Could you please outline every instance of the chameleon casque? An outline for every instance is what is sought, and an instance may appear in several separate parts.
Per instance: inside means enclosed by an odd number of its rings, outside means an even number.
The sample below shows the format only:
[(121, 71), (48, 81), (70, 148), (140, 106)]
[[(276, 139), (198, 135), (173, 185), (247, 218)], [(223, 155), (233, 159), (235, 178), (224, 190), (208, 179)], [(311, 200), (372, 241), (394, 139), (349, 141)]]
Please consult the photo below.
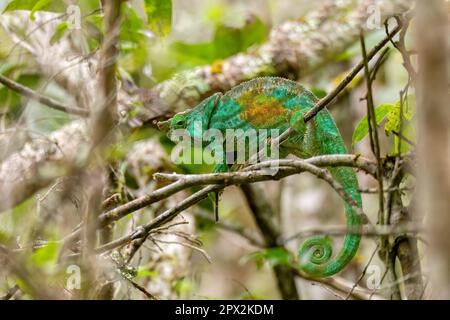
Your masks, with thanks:
[[(177, 114), (167, 121), (158, 124), (161, 130), (170, 131), (177, 129), (186, 129), (190, 137), (194, 139), (201, 138), (201, 130), (193, 125), (196, 120), (201, 122), (203, 131), (210, 129), (217, 129), (224, 133), (226, 129), (241, 129), (245, 131), (252, 129), (279, 129), (280, 135), (290, 127), (294, 130), (286, 141), (280, 145), (279, 156), (283, 158), (290, 154), (303, 158), (326, 154), (345, 154), (347, 151), (340, 133), (328, 111), (324, 108), (310, 121), (305, 124), (303, 115), (311, 109), (318, 100), (314, 95), (296, 82), (281, 78), (273, 77), (261, 77), (243, 83), (231, 89), (224, 94), (217, 93), (205, 99), (194, 108)], [(327, 236), (313, 236), (304, 241), (299, 248), (298, 252), (300, 269), (313, 277), (325, 277), (333, 275), (341, 271), (351, 260), (357, 252), (360, 241), (360, 235), (354, 234), (346, 234), (341, 250), (333, 258), (332, 249), (332, 240)], [(358, 188), (358, 183), (354, 170), (348, 167), (332, 167), (328, 169), (335, 180), (339, 182), (348, 194), (354, 199), (358, 206), (362, 207), (361, 197)], [(353, 229), (361, 227), (361, 221), (359, 216), (348, 203), (344, 203), (347, 226)], [(231, 170), (226, 163), (216, 165), (214, 172), (225, 172)]]

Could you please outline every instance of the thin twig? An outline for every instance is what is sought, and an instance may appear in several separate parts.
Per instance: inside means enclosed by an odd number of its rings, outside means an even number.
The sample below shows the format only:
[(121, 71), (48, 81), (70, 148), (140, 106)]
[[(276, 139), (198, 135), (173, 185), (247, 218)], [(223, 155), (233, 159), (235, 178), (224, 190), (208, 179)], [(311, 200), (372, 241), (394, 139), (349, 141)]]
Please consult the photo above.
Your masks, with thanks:
[(330, 293), (334, 296), (340, 299), (341, 300), (347, 300), (346, 297), (343, 296), (339, 293), (333, 289), (328, 286), (324, 285), (323, 283), (317, 282), (311, 282), (311, 285), (316, 286), (318, 286), (324, 289)]
[[(216, 225), (218, 228), (232, 232), (239, 235), (245, 239), (251, 244), (257, 247), (264, 247), (264, 243), (254, 235), (249, 232), (248, 229), (243, 226), (235, 224), (227, 220), (221, 219)], [(195, 215), (203, 219), (206, 219), (214, 224), (216, 222), (214, 217), (213, 217), (208, 214), (201, 211), (196, 211)]]
[(374, 257), (378, 250), (379, 246), (379, 244), (377, 244), (364, 268), (360, 276), (356, 282), (355, 282), (345, 299), (346, 300), (348, 300), (354, 290), (366, 274), (367, 270), (371, 263)]
[(347, 86), (360, 71), (364, 68), (365, 62), (370, 60), (388, 43), (390, 39), (398, 33), (401, 29), (401, 25), (397, 25), (389, 34), (373, 47), (371, 51), (367, 53), (366, 58), (362, 60), (356, 65), (352, 68), (343, 81), (332, 91), (325, 97), (320, 100), (309, 112), (305, 114), (304, 121), (307, 122), (313, 118), (317, 113), (331, 103), (336, 96)]
[(149, 292), (142, 286), (130, 279), (126, 277), (122, 277), (126, 280), (135, 288), (141, 292), (149, 299), (154, 300), (158, 300), (158, 298)]
[(212, 259), (211, 258), (207, 253), (206, 251), (196, 246), (192, 245), (188, 243), (181, 242), (175, 241), (169, 241), (157, 239), (154, 240), (157, 242), (163, 243), (166, 244), (176, 244), (184, 246), (190, 248), (199, 252), (203, 255), (208, 262), (208, 263), (212, 263)]
[[(368, 64), (369, 58), (366, 52), (364, 37), (361, 32), (360, 39), (363, 57), (363, 62), (365, 73), (366, 80), (367, 84), (367, 111), (369, 127), (369, 132), (372, 150), (376, 159), (377, 165), (377, 179), (380, 191), (379, 196), (379, 205), (380, 217), (384, 217), (384, 195), (381, 191), (384, 190), (383, 183), (383, 167), (381, 162), (380, 153), (380, 146), (378, 134), (377, 129), (377, 125), (372, 92), (372, 81)], [(384, 225), (384, 219), (381, 219), (380, 223)]]
[(20, 288), (17, 284), (10, 288), (4, 296), (0, 297), (0, 300), (9, 300), (14, 297), (15, 294), (20, 291)]
[(414, 142), (406, 137), (402, 134), (398, 132), (393, 130), (392, 133), (398, 137), (402, 140), (409, 144), (411, 146), (415, 148), (416, 146)]
[(12, 80), (0, 74), (0, 83), (1, 83), (10, 89), (26, 97), (41, 103), (48, 106), (48, 107), (75, 115), (85, 117), (89, 116), (89, 110), (81, 109), (77, 107), (69, 106), (63, 104), (49, 97), (43, 95), (35, 91)]
[(309, 237), (310, 236), (317, 235), (344, 236), (348, 234), (361, 235), (368, 237), (374, 237), (391, 235), (410, 234), (417, 234), (423, 232), (423, 229), (419, 226), (411, 223), (407, 224), (392, 226), (383, 226), (375, 225), (377, 226), (365, 225), (362, 229), (349, 227), (344, 225), (340, 226), (331, 226), (309, 227), (303, 230), (301, 230), (290, 236), (286, 237), (283, 241), (285, 243), (296, 239)]
[[(296, 267), (291, 270), (298, 276), (303, 279), (311, 281), (318, 282), (324, 285), (337, 290), (346, 294), (351, 290), (352, 284), (345, 279), (338, 276), (331, 277), (327, 278), (313, 278), (306, 274), (300, 271)], [(357, 286), (352, 292), (351, 296), (359, 300), (370, 300), (373, 296), (378, 300), (385, 300), (384, 298), (371, 292), (364, 288)]]

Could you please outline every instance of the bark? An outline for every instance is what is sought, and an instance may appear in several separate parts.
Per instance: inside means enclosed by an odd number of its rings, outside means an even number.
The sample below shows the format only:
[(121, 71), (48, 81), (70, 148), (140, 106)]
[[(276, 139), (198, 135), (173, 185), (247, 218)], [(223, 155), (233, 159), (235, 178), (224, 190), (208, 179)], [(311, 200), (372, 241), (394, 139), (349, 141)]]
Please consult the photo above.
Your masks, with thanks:
[(448, 234), (450, 227), (450, 202), (448, 198), (450, 191), (450, 176), (448, 159), (450, 152), (450, 114), (448, 89), (449, 81), (449, 36), (448, 2), (441, 0), (417, 1), (417, 41), (419, 56), (418, 111), (420, 136), (419, 147), (419, 159), (420, 165), (418, 186), (420, 190), (419, 212), (427, 218), (430, 238), (428, 267), (431, 279), (433, 298), (442, 299), (450, 299), (450, 238)]
[[(279, 222), (275, 221), (276, 215), (273, 211), (271, 204), (267, 201), (265, 192), (259, 185), (254, 184), (252, 185), (242, 185), (242, 189), (253, 215), (265, 241), (266, 247), (274, 247), (278, 246), (278, 240), (281, 235), (280, 226)], [(299, 298), (295, 283), (295, 276), (290, 266), (276, 265), (273, 268), (282, 300), (298, 300)]]

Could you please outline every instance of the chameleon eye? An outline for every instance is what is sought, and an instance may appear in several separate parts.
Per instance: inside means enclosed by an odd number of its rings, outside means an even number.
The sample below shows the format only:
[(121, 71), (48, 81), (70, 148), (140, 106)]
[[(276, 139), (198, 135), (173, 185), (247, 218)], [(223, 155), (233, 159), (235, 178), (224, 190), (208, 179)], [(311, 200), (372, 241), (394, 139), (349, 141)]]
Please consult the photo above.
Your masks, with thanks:
[(172, 125), (177, 128), (184, 127), (186, 124), (186, 119), (184, 115), (179, 114), (174, 117), (172, 121)]

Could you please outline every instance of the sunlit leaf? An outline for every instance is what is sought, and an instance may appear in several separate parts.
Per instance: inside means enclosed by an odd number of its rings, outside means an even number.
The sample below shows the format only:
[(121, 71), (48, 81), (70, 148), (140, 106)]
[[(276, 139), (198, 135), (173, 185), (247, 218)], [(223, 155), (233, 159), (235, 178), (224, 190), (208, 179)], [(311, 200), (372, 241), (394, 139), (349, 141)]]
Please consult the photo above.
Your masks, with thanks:
[(134, 42), (138, 42), (144, 38), (143, 29), (145, 28), (145, 24), (138, 15), (135, 9), (131, 6), (126, 6), (125, 9), (123, 22), (121, 26), (120, 37), (121, 41)]
[(150, 271), (149, 272), (148, 267), (140, 266), (138, 269), (137, 273), (137, 277), (153, 277), (157, 275), (156, 271)]
[(402, 113), (400, 107), (401, 106), (400, 101), (396, 103), (387, 116), (387, 121), (384, 127), (386, 134), (389, 135), (395, 133), (394, 140), (394, 144), (390, 154), (396, 154), (400, 151), (401, 154), (408, 152), (411, 148), (411, 142), (415, 142), (415, 132), (414, 128), (411, 123), (411, 121), (415, 116), (415, 95), (408, 95), (407, 99), (403, 103)]
[(320, 99), (321, 98), (325, 97), (327, 93), (324, 89), (316, 87), (313, 87), (311, 90), (314, 95), (318, 98)]
[(170, 50), (174, 52), (179, 60), (184, 62), (185, 60), (189, 60), (189, 64), (193, 66), (198, 65), (210, 63), (215, 60), (215, 53), (214, 44), (210, 43), (206, 43), (190, 44), (182, 42), (175, 42), (170, 45)]
[(60, 243), (56, 242), (50, 242), (44, 246), (35, 250), (32, 255), (32, 260), (36, 265), (40, 267), (44, 267), (57, 261), (60, 247)]
[(223, 21), (223, 12), (228, 9), (222, 4), (215, 4), (211, 6), (208, 9), (206, 13), (206, 17), (210, 20), (214, 22), (219, 23)]
[(36, 12), (43, 9), (49, 5), (50, 3), (51, 5), (52, 0), (38, 0), (34, 6), (33, 7), (30, 14), (30, 18), (33, 20), (35, 19), (35, 15), (34, 17), (35, 12)]
[[(369, 132), (369, 126), (368, 119), (367, 115), (365, 116), (364, 116), (356, 127), (352, 138), (352, 146), (354, 146), (356, 142), (361, 141)], [(384, 104), (377, 106), (375, 109), (375, 115), (377, 125), (384, 119), (392, 108), (394, 108), (394, 105), (390, 104)]]
[(400, 120), (402, 115), (404, 121), (408, 121), (412, 119), (415, 115), (415, 100), (414, 95), (409, 95), (403, 105), (403, 111), (401, 114), (400, 105), (400, 101), (395, 104), (393, 108), (391, 108), (387, 117), (388, 121), (386, 123), (384, 128), (387, 135), (392, 134), (392, 131), (400, 131)]
[[(405, 122), (402, 127), (402, 133), (401, 131), (402, 138), (396, 135), (394, 137), (394, 144), (390, 152), (391, 155), (397, 155), (399, 151), (401, 155), (411, 150), (412, 146), (409, 142), (405, 141), (405, 137), (409, 141), (414, 142), (415, 140), (415, 131), (413, 126), (409, 122)], [(400, 146), (400, 150), (399, 149)]]
[(4, 12), (12, 11), (17, 10), (32, 10), (32, 9), (35, 5), (37, 1), (38, 0), (12, 0), (5, 8), (3, 11)]
[(247, 50), (251, 45), (263, 42), (266, 36), (267, 32), (266, 26), (264, 24), (259, 18), (254, 17), (242, 28), (236, 28), (220, 25), (216, 30), (213, 41), (215, 52), (214, 59), (222, 59), (230, 56), (236, 53)]
[(162, 37), (166, 37), (170, 31), (171, 27), (172, 19), (172, 0), (145, 0), (145, 10), (147, 17), (148, 22), (148, 26), (157, 36)]
[(62, 12), (65, 10), (66, 6), (62, 0), (14, 0), (9, 2), (3, 11), (4, 12), (19, 10), (31, 10), (30, 17), (32, 19), (34, 19), (34, 14), (38, 11), (42, 10), (56, 12)]
[(241, 30), (241, 37), (242, 39), (241, 50), (244, 51), (252, 45), (259, 44), (263, 43), (266, 39), (268, 33), (268, 29), (261, 19), (256, 16), (252, 16), (244, 26)]
[(18, 70), (19, 70), (25, 66), (23, 64), (11, 63), (7, 63), (7, 62), (0, 65), (0, 75), (2, 75), (8, 77), (13, 73)]
[(55, 29), (55, 31), (50, 40), (50, 44), (52, 45), (59, 41), (67, 32), (69, 29), (69, 23), (68, 21), (64, 21), (60, 23), (59, 23)]
[(93, 14), (85, 18), (83, 22), (83, 28), (86, 32), (88, 36), (87, 38), (90, 50), (94, 51), (98, 49), (103, 40), (103, 28), (104, 30), (103, 21), (104, 17), (103, 14)]
[(178, 280), (175, 284), (174, 288), (178, 295), (181, 296), (185, 296), (189, 294), (193, 291), (194, 287), (194, 285), (193, 281), (187, 278), (183, 278), (183, 279)]
[(4, 27), (0, 25), (0, 59), (3, 59), (8, 57), (15, 45), (11, 38), (11, 34)]
[(245, 257), (247, 261), (254, 261), (259, 269), (262, 266), (264, 262), (268, 262), (272, 265), (291, 265), (292, 259), (291, 254), (284, 248), (278, 247), (276, 248), (271, 248), (256, 252), (255, 252)]
[(223, 25), (219, 25), (215, 32), (212, 42), (199, 43), (193, 44), (181, 42), (175, 42), (170, 45), (170, 51), (174, 54), (176, 59), (182, 63), (185, 63), (187, 67), (192, 67), (196, 65), (210, 64), (214, 64), (214, 70), (217, 74), (221, 70), (218, 66), (217, 62), (221, 60), (237, 53), (246, 51), (250, 46), (261, 43), (266, 39), (268, 31), (267, 28), (259, 18), (254, 17), (248, 21), (242, 28), (236, 28)]

